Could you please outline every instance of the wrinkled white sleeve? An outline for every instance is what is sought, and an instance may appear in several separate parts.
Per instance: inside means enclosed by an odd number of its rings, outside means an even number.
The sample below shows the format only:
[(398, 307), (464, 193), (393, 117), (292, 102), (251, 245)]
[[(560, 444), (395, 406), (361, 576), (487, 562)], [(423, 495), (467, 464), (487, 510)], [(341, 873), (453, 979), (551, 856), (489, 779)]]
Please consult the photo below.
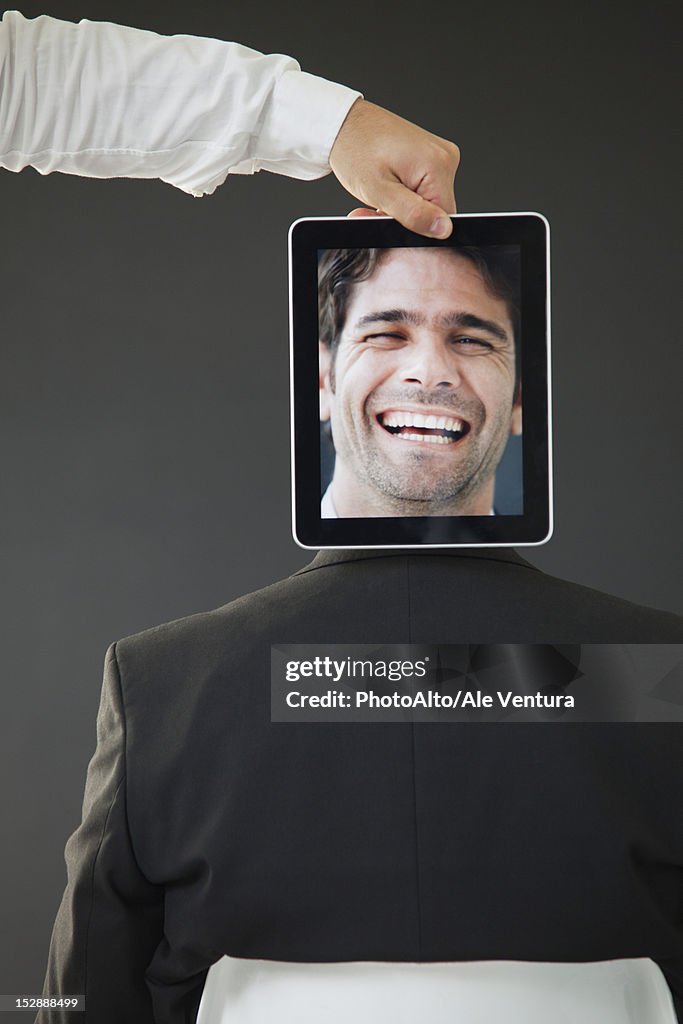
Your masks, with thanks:
[(212, 193), (230, 173), (251, 173), (263, 169), (303, 179), (317, 178), (329, 172), (329, 152), (344, 119), (358, 92), (301, 71), (295, 59), (279, 54), (265, 55), (235, 43), (185, 35), (167, 36), (108, 23), (82, 21), (76, 25), (45, 16), (30, 20), (11, 10), (0, 20), (0, 166), (16, 172), (29, 165), (43, 174), (58, 171), (86, 176), (159, 178), (195, 196)]

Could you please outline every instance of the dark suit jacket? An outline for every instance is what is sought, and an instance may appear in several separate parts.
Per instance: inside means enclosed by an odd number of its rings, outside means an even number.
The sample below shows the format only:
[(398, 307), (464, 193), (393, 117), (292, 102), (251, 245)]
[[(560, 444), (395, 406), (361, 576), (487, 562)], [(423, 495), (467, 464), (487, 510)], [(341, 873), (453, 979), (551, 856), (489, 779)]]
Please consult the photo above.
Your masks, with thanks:
[[(408, 961), (501, 959), (574, 961), (649, 956), (665, 971), (683, 1021), (683, 742), (677, 725), (285, 724), (270, 723), (270, 645), (290, 643), (667, 643), (683, 639), (682, 620), (546, 576), (511, 551), (491, 549), (466, 553), (327, 552), (292, 577), (213, 611), (171, 622), (117, 642), (107, 652), (96, 751), (88, 771), (82, 824), (67, 844), (68, 884), (53, 933), (46, 984), (49, 994), (85, 992), (89, 1024), (194, 1022), (207, 969), (223, 955), (295, 961), (393, 960)], [(72, 1019), (53, 1012), (39, 1015), (42, 1023)]]

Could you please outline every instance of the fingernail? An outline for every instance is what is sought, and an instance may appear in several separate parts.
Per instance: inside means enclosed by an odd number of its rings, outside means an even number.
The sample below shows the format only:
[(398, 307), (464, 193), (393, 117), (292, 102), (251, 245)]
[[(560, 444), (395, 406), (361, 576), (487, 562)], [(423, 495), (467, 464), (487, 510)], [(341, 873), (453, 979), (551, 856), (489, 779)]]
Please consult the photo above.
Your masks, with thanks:
[(451, 223), (449, 218), (445, 217), (441, 217), (434, 220), (429, 230), (429, 234), (438, 238), (445, 238), (451, 233)]

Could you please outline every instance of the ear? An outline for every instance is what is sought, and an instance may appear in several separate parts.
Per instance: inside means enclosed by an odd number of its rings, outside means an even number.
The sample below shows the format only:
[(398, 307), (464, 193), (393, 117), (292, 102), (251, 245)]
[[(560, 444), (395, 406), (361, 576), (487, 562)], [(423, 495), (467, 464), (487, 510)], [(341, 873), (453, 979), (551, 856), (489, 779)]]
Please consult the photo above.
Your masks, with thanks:
[(510, 433), (517, 436), (522, 435), (522, 389), (520, 383), (517, 387), (511, 415)]
[(320, 418), (321, 421), (329, 420), (331, 416), (331, 396), (333, 393), (330, 383), (331, 355), (329, 347), (321, 341), (319, 343), (319, 386)]

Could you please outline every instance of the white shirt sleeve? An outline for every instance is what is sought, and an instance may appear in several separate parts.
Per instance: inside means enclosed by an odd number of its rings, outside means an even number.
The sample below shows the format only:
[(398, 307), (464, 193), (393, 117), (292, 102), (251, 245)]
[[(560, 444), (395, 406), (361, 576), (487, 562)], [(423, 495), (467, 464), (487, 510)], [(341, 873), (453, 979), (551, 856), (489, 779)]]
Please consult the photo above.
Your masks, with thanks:
[(317, 178), (329, 172), (329, 152), (349, 108), (360, 93), (301, 71), (295, 59), (279, 54), (265, 55), (236, 43), (184, 35), (168, 36), (108, 23), (84, 21), (74, 25), (44, 15), (31, 21), (12, 10), (0, 20), (0, 166), (16, 172), (29, 165), (43, 174), (57, 171), (93, 177), (159, 178), (195, 196), (212, 193), (230, 173), (251, 173), (263, 169), (303, 179)]

